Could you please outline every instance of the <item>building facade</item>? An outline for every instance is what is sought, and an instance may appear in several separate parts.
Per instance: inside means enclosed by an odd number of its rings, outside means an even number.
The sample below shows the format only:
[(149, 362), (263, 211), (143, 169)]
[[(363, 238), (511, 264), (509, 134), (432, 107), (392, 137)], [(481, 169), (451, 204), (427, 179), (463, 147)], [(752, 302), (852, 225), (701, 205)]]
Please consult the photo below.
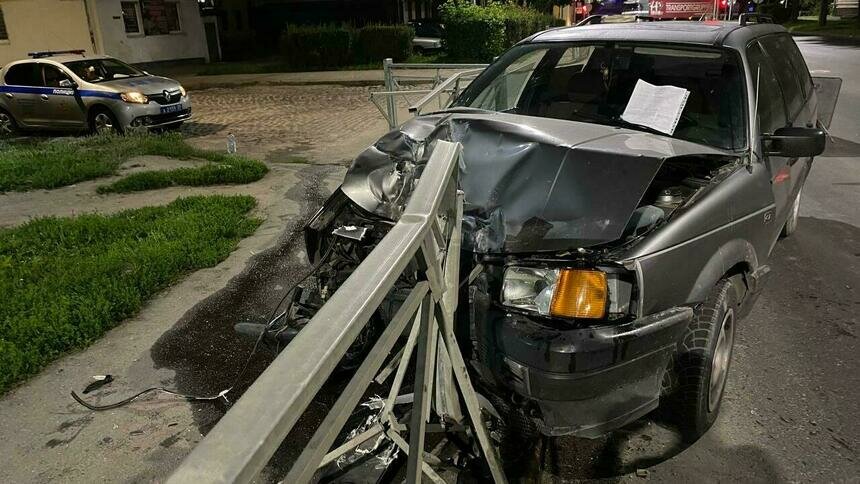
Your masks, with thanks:
[(89, 53), (112, 55), (130, 63), (145, 63), (184, 60), (208, 60), (209, 56), (204, 29), (196, 0), (1, 0), (0, 5), (0, 64), (26, 57), (28, 52), (50, 50), (84, 49)]

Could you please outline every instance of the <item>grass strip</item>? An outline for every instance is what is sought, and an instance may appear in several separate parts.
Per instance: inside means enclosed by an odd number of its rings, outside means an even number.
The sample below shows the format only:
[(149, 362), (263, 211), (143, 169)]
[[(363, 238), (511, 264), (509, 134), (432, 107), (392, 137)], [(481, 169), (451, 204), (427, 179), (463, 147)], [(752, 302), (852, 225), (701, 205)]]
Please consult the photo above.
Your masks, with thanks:
[(243, 183), (261, 178), (268, 169), (261, 163), (235, 156), (212, 152), (189, 146), (179, 133), (155, 134), (139, 133), (122, 136), (111, 135), (53, 139), (1, 144), (0, 149), (0, 191), (24, 191), (36, 189), (51, 189), (114, 174), (125, 161), (134, 156), (155, 155), (179, 159), (200, 159), (225, 166), (221, 168), (208, 166), (199, 168), (202, 174), (183, 173), (176, 175), (202, 183), (207, 179), (218, 184), (224, 179), (228, 183)]
[(203, 186), (229, 184), (244, 184), (259, 180), (269, 171), (264, 164), (254, 160), (245, 159), (237, 156), (217, 155), (223, 158), (218, 162), (197, 167), (139, 172), (129, 175), (107, 185), (97, 187), (97, 193), (124, 193), (164, 188), (174, 186)]
[(42, 218), (15, 228), (0, 230), (0, 392), (35, 373), (56, 358), (71, 350), (86, 346), (122, 320), (135, 314), (146, 300), (190, 271), (213, 266), (226, 258), (241, 238), (252, 234), (261, 221), (248, 216), (256, 201), (247, 196), (183, 197), (165, 206), (130, 210), (111, 215), (85, 215), (72, 218)]

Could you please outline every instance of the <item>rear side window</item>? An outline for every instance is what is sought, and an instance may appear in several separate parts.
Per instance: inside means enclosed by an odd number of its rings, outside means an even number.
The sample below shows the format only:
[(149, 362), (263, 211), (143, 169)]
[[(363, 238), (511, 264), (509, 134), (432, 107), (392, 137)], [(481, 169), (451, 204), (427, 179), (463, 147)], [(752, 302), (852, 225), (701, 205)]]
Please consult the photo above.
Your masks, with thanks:
[(769, 61), (757, 43), (751, 43), (747, 50), (747, 59), (749, 64), (753, 87), (757, 87), (758, 98), (757, 103), (757, 113), (759, 120), (760, 130), (765, 133), (772, 133), (777, 129), (787, 125), (787, 121), (782, 91), (776, 75)]
[(4, 78), (7, 85), (33, 86), (42, 86), (41, 70), (40, 65), (36, 63), (24, 63), (11, 66), (7, 71)]
[(44, 85), (48, 87), (60, 87), (60, 80), (69, 80), (68, 76), (57, 68), (53, 66), (49, 65), (44, 65)]
[[(785, 97), (786, 108), (789, 116), (789, 120), (793, 120), (799, 112), (805, 101), (804, 82), (799, 75), (799, 69), (795, 68), (796, 61), (792, 61), (792, 54), (800, 55), (791, 39), (781, 35), (764, 37), (760, 42), (771, 61), (776, 75)], [(804, 76), (807, 80), (809, 76), (808, 70)], [(805, 71), (805, 62), (803, 66)]]

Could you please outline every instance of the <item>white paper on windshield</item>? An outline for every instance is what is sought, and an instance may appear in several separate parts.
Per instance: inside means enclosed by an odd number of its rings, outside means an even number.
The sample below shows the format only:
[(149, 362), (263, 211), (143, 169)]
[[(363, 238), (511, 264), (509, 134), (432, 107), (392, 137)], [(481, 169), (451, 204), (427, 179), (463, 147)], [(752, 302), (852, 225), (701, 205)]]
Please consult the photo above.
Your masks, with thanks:
[(639, 79), (628, 102), (624, 112), (621, 117), (624, 121), (649, 127), (671, 136), (676, 128), (689, 96), (689, 90), (673, 86), (657, 86)]

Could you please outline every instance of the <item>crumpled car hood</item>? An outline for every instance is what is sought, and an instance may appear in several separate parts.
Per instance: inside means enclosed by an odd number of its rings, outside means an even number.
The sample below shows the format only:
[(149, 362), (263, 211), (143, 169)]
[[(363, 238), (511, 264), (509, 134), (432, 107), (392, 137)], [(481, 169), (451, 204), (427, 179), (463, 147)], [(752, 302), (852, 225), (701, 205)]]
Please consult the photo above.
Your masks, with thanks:
[(555, 251), (590, 247), (617, 240), (664, 160), (670, 157), (706, 154), (727, 155), (722, 151), (685, 141), (643, 132), (593, 124), (499, 113), (450, 112), (415, 118), (382, 138), (355, 159), (345, 178), (342, 191), (364, 209), (395, 221), (404, 208), (416, 179), (432, 153), (435, 141), (440, 139), (462, 143), (464, 149), (459, 171), (461, 189), (465, 192), (463, 243), (464, 249), (480, 253), (503, 253)]

